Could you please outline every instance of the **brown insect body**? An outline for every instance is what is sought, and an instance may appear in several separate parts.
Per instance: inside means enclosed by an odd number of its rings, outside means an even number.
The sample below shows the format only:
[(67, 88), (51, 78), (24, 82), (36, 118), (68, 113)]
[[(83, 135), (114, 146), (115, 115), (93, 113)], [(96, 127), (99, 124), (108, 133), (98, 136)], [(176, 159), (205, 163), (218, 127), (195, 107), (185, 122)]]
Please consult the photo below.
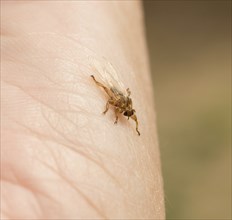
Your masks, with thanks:
[(116, 124), (118, 121), (118, 115), (121, 114), (122, 114), (127, 117), (132, 119), (136, 122), (136, 130), (139, 136), (140, 134), (140, 132), (138, 130), (138, 122), (137, 117), (135, 113), (135, 110), (133, 109), (132, 100), (130, 97), (131, 92), (130, 92), (129, 88), (125, 91), (127, 91), (127, 95), (125, 95), (120, 91), (117, 88), (113, 87), (108, 88), (107, 86), (96, 80), (94, 76), (92, 74), (91, 76), (97, 85), (104, 89), (104, 91), (108, 94), (109, 98), (106, 104), (106, 107), (104, 113), (103, 111), (104, 115), (108, 110), (110, 105), (114, 106), (115, 113), (116, 119), (114, 123)]

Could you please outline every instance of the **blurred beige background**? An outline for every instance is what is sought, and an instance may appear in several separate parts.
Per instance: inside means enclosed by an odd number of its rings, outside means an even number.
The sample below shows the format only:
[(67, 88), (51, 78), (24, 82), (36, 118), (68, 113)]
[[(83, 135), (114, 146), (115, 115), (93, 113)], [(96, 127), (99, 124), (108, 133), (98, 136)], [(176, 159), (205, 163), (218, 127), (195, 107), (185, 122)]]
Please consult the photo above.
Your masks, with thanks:
[(230, 131), (230, 117), (231, 97), (230, 93), (231, 75), (231, 1), (145, 1), (144, 4), (148, 43), (154, 86), (159, 136), (166, 197), (166, 210), (168, 219), (231, 219), (231, 154)]

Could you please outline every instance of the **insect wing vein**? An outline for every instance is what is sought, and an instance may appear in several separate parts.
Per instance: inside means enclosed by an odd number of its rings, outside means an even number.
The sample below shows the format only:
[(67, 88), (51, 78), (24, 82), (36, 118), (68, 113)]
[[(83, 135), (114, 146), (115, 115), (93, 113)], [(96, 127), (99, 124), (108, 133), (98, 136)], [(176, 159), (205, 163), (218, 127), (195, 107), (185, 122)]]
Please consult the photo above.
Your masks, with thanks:
[(126, 94), (126, 90), (124, 85), (119, 78), (118, 74), (114, 67), (113, 67), (111, 63), (104, 58), (98, 60), (92, 57), (89, 58), (91, 66), (96, 73), (97, 73), (100, 78), (108, 87), (117, 89), (120, 92), (124, 94)]

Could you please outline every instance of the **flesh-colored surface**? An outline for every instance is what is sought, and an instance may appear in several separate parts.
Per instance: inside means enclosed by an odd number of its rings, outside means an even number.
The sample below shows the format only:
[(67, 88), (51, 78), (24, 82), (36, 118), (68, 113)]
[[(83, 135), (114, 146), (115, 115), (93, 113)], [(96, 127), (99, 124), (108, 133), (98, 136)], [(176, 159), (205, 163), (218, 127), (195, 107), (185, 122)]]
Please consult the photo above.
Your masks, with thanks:
[[(2, 187), (1, 202), (2, 216), (6, 218), (41, 219), (57, 218), (64, 219), (76, 218), (159, 219), (164, 219), (164, 207), (158, 145), (156, 133), (151, 81), (149, 72), (143, 26), (143, 21), (140, 4), (134, 1), (122, 2), (96, 2), (33, 1), (7, 2), (3, 1), (2, 6), (2, 65), (2, 141), (1, 181)], [(107, 58), (116, 66), (125, 85), (129, 87), (132, 93), (133, 101), (140, 123), (141, 137), (136, 134), (133, 121), (129, 121), (124, 117), (120, 117), (118, 125), (114, 125), (114, 112), (110, 110), (104, 117), (101, 113), (105, 108), (106, 97), (103, 92), (99, 90), (90, 77), (91, 71), (86, 61), (87, 56), (90, 51)]]

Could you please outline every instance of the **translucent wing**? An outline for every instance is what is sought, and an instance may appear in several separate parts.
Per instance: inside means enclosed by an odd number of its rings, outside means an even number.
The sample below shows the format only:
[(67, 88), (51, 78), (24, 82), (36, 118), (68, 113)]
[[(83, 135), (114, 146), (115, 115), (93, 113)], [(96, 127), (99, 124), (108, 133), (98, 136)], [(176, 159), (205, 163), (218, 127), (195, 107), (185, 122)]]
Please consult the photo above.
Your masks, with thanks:
[(126, 89), (125, 87), (119, 78), (117, 71), (114, 68), (111, 63), (104, 58), (98, 59), (97, 59), (93, 57), (89, 57), (90, 64), (94, 72), (95, 73), (97, 74), (96, 77), (100, 77), (100, 78), (106, 86), (110, 87), (111, 88), (115, 88), (119, 91), (124, 94), (126, 94)]

